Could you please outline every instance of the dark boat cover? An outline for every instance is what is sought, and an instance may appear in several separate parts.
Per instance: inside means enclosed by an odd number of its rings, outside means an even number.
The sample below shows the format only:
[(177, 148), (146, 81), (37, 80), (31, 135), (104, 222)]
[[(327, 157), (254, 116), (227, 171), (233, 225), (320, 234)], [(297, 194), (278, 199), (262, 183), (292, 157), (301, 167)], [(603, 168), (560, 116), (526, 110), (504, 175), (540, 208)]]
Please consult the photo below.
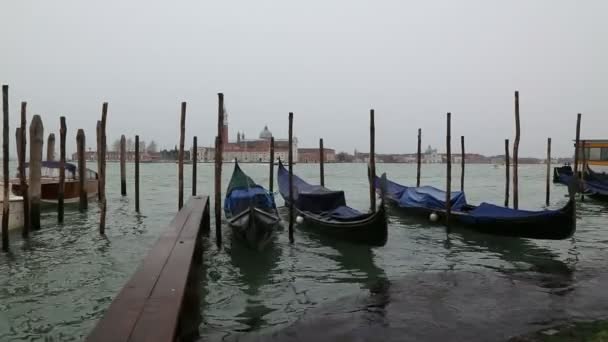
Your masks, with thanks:
[[(345, 195), (343, 191), (334, 191), (319, 185), (312, 185), (295, 175), (293, 175), (293, 186), (294, 206), (299, 210), (306, 211), (324, 216), (329, 219), (342, 220), (353, 220), (368, 217), (368, 214), (363, 213), (346, 205)], [(279, 189), (283, 198), (289, 199), (289, 173), (281, 163), (279, 163), (277, 180), (279, 185)]]
[(238, 214), (245, 210), (248, 210), (251, 206), (262, 209), (274, 209), (275, 207), (274, 197), (264, 188), (256, 183), (242, 171), (237, 163), (235, 163), (233, 174), (228, 187), (224, 205), (224, 210), (228, 216), (233, 216)]
[(468, 212), (468, 214), (476, 218), (506, 219), (517, 218), (526, 218), (545, 217), (555, 215), (560, 215), (562, 214), (560, 210), (551, 210), (533, 211), (514, 209), (483, 202), (474, 209)]
[[(443, 209), (446, 207), (446, 192), (431, 186), (413, 187), (409, 187), (387, 180), (386, 190), (388, 196), (398, 203), (399, 206), (409, 208)], [(451, 192), (451, 206), (452, 210), (459, 210), (467, 204), (465, 194), (459, 191)], [(377, 188), (380, 186), (381, 182), (380, 178), (376, 177), (376, 184)]]

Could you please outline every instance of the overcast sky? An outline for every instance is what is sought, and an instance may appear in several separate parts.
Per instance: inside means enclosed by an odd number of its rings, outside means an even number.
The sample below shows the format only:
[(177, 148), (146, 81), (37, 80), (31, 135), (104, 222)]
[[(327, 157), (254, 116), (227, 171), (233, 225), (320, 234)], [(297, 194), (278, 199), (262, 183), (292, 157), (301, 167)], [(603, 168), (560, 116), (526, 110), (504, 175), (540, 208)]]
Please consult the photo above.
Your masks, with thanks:
[(19, 102), (28, 101), (28, 115), (41, 114), (46, 132), (58, 132), (60, 114), (67, 116), (69, 152), (74, 151), (76, 128), (84, 128), (91, 147), (103, 100), (109, 102), (108, 143), (123, 134), (156, 140), (162, 148), (178, 143), (180, 101), (187, 101), (187, 147), (196, 134), (200, 144), (211, 144), (216, 133), (217, 92), (225, 93), (232, 141), (238, 129), (253, 139), (266, 123), (277, 138), (286, 137), (289, 111), (295, 112), (294, 129), (302, 147), (316, 146), (322, 136), (326, 147), (349, 151), (369, 149), (369, 108), (376, 109), (376, 151), (383, 153), (415, 152), (417, 128), (423, 129), (423, 144), (445, 149), (445, 112), (452, 111), (453, 145), (459, 146), (458, 136), (465, 135), (469, 153), (503, 154), (505, 138), (514, 138), (513, 91), (520, 90), (522, 136), (519, 155), (544, 156), (547, 137), (552, 137), (554, 155), (570, 156), (577, 112), (583, 113), (582, 136), (589, 138), (608, 138), (608, 1), (537, 0), (493, 1), (489, 0), (397, 1), (324, 0), (128, 1), (54, 1), (4, 0), (0, 12), (0, 83), (10, 85), (10, 149), (14, 152), (14, 130), (19, 120)]

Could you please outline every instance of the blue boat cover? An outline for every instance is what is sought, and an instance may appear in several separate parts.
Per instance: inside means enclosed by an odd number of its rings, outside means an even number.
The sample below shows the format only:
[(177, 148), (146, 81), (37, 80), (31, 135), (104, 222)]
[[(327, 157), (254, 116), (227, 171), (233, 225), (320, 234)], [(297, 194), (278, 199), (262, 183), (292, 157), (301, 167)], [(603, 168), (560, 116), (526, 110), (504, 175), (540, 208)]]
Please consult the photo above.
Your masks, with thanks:
[(227, 215), (237, 215), (243, 211), (248, 210), (250, 206), (263, 209), (271, 209), (275, 208), (275, 204), (273, 196), (265, 189), (257, 184), (249, 188), (240, 188), (232, 189), (225, 199), (224, 208)]
[[(386, 183), (386, 195), (392, 200), (398, 203), (399, 206), (407, 208), (445, 209), (446, 205), (446, 192), (431, 186), (413, 187), (409, 187), (387, 180)], [(459, 210), (467, 204), (465, 194), (459, 191), (451, 192), (451, 206), (452, 210)], [(380, 189), (381, 183), (381, 179), (376, 176), (376, 188)]]
[(561, 211), (557, 210), (549, 210), (533, 211), (514, 209), (483, 202), (474, 209), (468, 212), (469, 215), (476, 218), (501, 219), (524, 218), (546, 217), (554, 215), (561, 215)]
[[(44, 168), (59, 168), (60, 166), (60, 162), (58, 161), (42, 161), (41, 163), (41, 167)], [(77, 166), (74, 164), (66, 162), (64, 165), (66, 170), (72, 173), (76, 173)], [(25, 162), (25, 168), (29, 168), (29, 163)]]
[[(343, 191), (334, 191), (319, 185), (312, 185), (295, 175), (293, 175), (293, 193), (294, 205), (298, 210), (311, 212), (326, 218), (341, 221), (347, 221), (360, 219), (368, 216), (368, 215), (346, 205), (345, 195)], [(280, 162), (278, 169), (277, 181), (279, 186), (279, 190), (283, 198), (289, 200), (289, 173)]]

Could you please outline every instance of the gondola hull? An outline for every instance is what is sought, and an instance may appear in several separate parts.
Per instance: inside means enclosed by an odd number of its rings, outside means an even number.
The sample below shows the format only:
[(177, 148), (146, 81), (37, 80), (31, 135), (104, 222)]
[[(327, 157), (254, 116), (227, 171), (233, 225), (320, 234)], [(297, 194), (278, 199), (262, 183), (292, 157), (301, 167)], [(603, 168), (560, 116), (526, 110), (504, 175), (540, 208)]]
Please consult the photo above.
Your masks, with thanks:
[(246, 243), (249, 247), (259, 251), (265, 249), (263, 248), (271, 242), (275, 232), (280, 226), (280, 220), (278, 215), (266, 212), (252, 206), (250, 209), (245, 211), (234, 217), (229, 219), (229, 226), (232, 228), (233, 236), (234, 237)]
[(320, 215), (305, 211), (301, 211), (295, 208), (296, 214), (304, 219), (302, 226), (332, 238), (351, 242), (373, 246), (383, 246), (386, 244), (388, 235), (386, 212), (385, 206), (381, 204), (375, 213), (371, 213), (364, 218), (354, 221), (344, 221), (329, 220)]

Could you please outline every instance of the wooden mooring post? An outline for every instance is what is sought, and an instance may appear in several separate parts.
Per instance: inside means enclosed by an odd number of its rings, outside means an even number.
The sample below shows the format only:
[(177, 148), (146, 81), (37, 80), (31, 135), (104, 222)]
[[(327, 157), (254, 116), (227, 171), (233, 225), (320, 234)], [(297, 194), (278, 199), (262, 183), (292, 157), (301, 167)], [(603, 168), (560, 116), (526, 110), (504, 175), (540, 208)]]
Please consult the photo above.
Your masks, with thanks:
[(418, 131), (417, 150), (417, 176), (416, 187), (420, 187), (421, 167), (421, 139), (422, 137), (421, 132), (421, 128), (419, 128)]
[(127, 193), (126, 178), (126, 139), (125, 135), (121, 135), (120, 144), (120, 173), (121, 191), (121, 195), (126, 197)]
[(515, 118), (516, 132), (513, 149), (513, 203), (513, 208), (518, 210), (518, 153), (520, 138), (520, 121), (519, 98), (519, 92), (515, 90)]
[(271, 137), (270, 142), (270, 152), (269, 173), (269, 191), (272, 195), (273, 191), (274, 183), (274, 137)]
[(290, 243), (294, 243), (294, 212), (293, 189), (293, 114), (291, 111), (289, 114), (288, 143), (288, 159), (289, 181), (289, 237)]
[(580, 169), (580, 182), (581, 202), (583, 202), (585, 198), (584, 192), (585, 186), (585, 174), (587, 163), (586, 146), (586, 142), (584, 139), (581, 144), (582, 156), (582, 161)]
[(221, 221), (221, 182), (222, 172), (223, 150), (223, 141), (228, 138), (223, 136), (223, 129), (225, 118), (225, 112), (224, 97), (223, 93), (218, 93), (218, 130), (216, 138), (215, 151), (215, 186), (214, 203), (216, 234), (216, 243), (218, 247), (221, 247), (222, 242)]
[(54, 133), (50, 133), (47, 139), (47, 149), (46, 160), (49, 161), (54, 161), (55, 159), (55, 135)]
[(139, 135), (135, 135), (135, 164), (134, 168), (135, 176), (135, 209), (137, 213), (140, 213), (140, 201), (139, 197), (140, 193), (139, 185), (139, 170), (139, 158), (140, 160), (139, 151)]
[(102, 178), (102, 173), (101, 150), (101, 120), (97, 120), (96, 131), (96, 147), (98, 178), (98, 189), (97, 196), (99, 201), (101, 202), (102, 196), (101, 186)]
[(101, 202), (100, 221), (99, 230), (100, 234), (105, 235), (105, 228), (107, 205), (107, 201), (105, 188), (106, 184), (106, 159), (107, 139), (106, 135), (107, 119), (108, 103), (104, 102), (102, 106), (102, 116), (100, 130), (100, 158), (99, 162), (101, 166), (101, 186), (99, 190), (98, 190), (101, 194)]
[(44, 140), (44, 135), (43, 124), (40, 115), (34, 115), (31, 122), (29, 131), (31, 140), (30, 149), (29, 178), (30, 218), (31, 228), (34, 230), (40, 230), (41, 190), (41, 171), (42, 151)]
[(9, 239), (8, 235), (9, 223), (9, 179), (9, 108), (8, 85), (2, 85), (3, 109), (3, 185), (3, 206), (2, 229), (2, 247), (3, 251), (9, 251)]
[(450, 226), (451, 204), (451, 113), (447, 112), (447, 120), (446, 143), (446, 216), (445, 220), (446, 224), (446, 228), (448, 235), (450, 232)]
[(320, 185), (323, 186), (325, 185), (324, 174), (324, 154), (323, 138), (319, 139), (319, 151), (320, 171)]
[(184, 188), (183, 177), (184, 149), (185, 137), (185, 131), (186, 109), (186, 102), (182, 102), (181, 105), (180, 130), (179, 150), (178, 155), (178, 209), (181, 209), (183, 206), (183, 192)]
[(465, 150), (465, 140), (464, 136), (461, 136), (461, 183), (460, 192), (464, 192), (465, 169), (465, 155), (466, 157)]
[[(580, 135), (581, 117), (583, 116), (579, 112), (577, 116), (576, 128), (575, 145), (574, 166), (574, 170), (573, 184), (569, 184), (568, 188), (570, 200), (574, 203), (574, 207), (576, 208), (576, 191), (582, 191), (580, 182), (579, 184), (578, 172), (577, 174), (579, 159)], [(576, 225), (576, 209), (573, 212), (573, 219)]]
[(546, 171), (546, 197), (545, 202), (546, 206), (549, 206), (550, 202), (550, 190), (551, 168), (551, 140), (550, 136), (547, 140), (547, 150)]
[(79, 129), (76, 136), (77, 146), (78, 165), (79, 193), (79, 211), (82, 212), (86, 211), (88, 207), (88, 198), (85, 186), (86, 170), (86, 162), (85, 155), (86, 141), (85, 134), (83, 129)]
[(198, 163), (197, 157), (198, 157), (197, 153), (198, 149), (197, 144), (197, 136), (193, 136), (193, 145), (191, 154), (192, 166), (192, 196), (196, 196), (197, 192), (197, 161)]
[(23, 208), (24, 226), (22, 232), (22, 237), (27, 238), (31, 229), (30, 218), (29, 186), (25, 174), (25, 160), (27, 141), (27, 128), (26, 115), (27, 103), (22, 101), (21, 106), (21, 112), (18, 149), (20, 188), (23, 199)]
[(64, 219), (64, 210), (65, 188), (65, 174), (66, 152), (66, 136), (67, 130), (66, 123), (66, 119), (63, 115), (60, 118), (60, 150), (59, 173), (58, 196), (58, 223), (63, 223)]
[(510, 189), (510, 162), (509, 143), (509, 139), (505, 139), (505, 171), (506, 175), (505, 188), (505, 207), (509, 207)]
[(376, 175), (375, 162), (375, 126), (374, 109), (370, 109), (370, 142), (369, 165), (369, 177), (370, 207), (371, 212), (376, 212), (376, 194), (375, 179)]

